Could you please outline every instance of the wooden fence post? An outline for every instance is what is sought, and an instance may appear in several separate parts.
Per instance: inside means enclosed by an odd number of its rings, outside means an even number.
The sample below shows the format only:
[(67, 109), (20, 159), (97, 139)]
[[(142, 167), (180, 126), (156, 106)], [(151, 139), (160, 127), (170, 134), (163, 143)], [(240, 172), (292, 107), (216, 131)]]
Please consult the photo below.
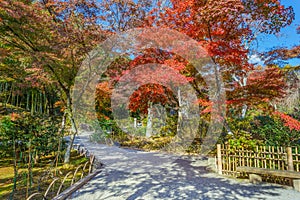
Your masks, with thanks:
[(287, 158), (288, 170), (290, 171), (294, 171), (293, 162), (292, 148), (291, 147), (287, 147), (286, 150), (287, 154)]
[(221, 144), (217, 144), (217, 168), (218, 174), (222, 174), (222, 164), (221, 149)]

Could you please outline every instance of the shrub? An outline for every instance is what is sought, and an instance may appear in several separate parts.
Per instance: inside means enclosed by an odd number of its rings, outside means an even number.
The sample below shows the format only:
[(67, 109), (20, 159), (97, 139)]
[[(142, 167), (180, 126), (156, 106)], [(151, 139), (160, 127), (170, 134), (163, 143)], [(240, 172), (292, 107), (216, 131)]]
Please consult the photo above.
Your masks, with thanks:
[(299, 145), (300, 143), (300, 131), (295, 130), (291, 130), (286, 126), (284, 126), (284, 123), (278, 118), (273, 118), (269, 116), (257, 116), (253, 122), (252, 125), (252, 134), (264, 141), (266, 145), (275, 146), (292, 146)]

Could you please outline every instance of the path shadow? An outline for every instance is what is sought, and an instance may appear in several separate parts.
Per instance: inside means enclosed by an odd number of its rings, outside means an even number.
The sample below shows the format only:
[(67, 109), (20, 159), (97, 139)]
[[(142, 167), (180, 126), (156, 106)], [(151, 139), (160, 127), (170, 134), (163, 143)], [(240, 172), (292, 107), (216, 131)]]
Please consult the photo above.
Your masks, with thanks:
[[(158, 153), (142, 152), (134, 150), (129, 150), (113, 147), (100, 146), (96, 145), (89, 145), (89, 150), (94, 152), (99, 159), (104, 161), (105, 167), (103, 171), (81, 189), (72, 195), (69, 199), (127, 199), (131, 200), (136, 199), (174, 199), (178, 200), (189, 199), (276, 199), (293, 199), (290, 197), (298, 197), (295, 199), (300, 199), (300, 193), (290, 189), (284, 189), (282, 186), (273, 184), (251, 184), (244, 180), (229, 179), (209, 171), (207, 169), (205, 158), (193, 159), (186, 157), (163, 154)], [(288, 194), (291, 196), (284, 196)]]

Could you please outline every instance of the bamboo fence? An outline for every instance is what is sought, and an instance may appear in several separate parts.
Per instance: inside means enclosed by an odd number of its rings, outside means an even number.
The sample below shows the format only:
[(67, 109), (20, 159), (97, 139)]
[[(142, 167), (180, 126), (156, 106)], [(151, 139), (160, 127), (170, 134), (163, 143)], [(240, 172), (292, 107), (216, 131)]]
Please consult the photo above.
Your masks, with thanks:
[(238, 148), (232, 147), (225, 145), (217, 144), (217, 165), (218, 173), (221, 174), (237, 176), (236, 167), (251, 167), (269, 169), (282, 170), (286, 170), (300, 172), (300, 147), (286, 147), (264, 146), (257, 146), (251, 150), (243, 148), (244, 147)]

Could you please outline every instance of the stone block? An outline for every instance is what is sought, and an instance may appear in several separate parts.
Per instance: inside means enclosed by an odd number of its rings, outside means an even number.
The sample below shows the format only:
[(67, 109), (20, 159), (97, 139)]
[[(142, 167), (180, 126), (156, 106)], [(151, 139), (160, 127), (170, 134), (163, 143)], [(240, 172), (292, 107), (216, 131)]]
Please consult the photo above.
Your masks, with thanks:
[(256, 174), (249, 174), (249, 179), (251, 183), (258, 183), (262, 182), (262, 177)]
[(295, 190), (300, 192), (300, 179), (297, 179), (293, 180), (293, 186)]
[(207, 164), (207, 170), (215, 172), (217, 172), (216, 158), (212, 157), (208, 157)]

